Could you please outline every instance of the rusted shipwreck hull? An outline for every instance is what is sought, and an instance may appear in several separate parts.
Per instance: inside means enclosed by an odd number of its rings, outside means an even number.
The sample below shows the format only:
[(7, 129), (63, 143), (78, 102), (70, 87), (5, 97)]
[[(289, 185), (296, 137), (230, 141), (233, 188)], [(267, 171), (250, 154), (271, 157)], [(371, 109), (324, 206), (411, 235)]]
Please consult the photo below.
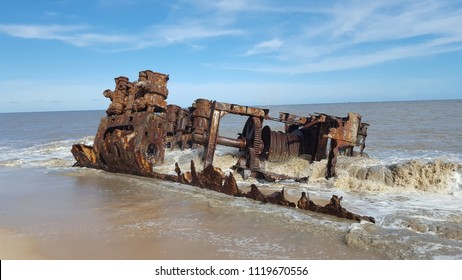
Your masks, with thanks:
[[(334, 195), (327, 205), (321, 206), (311, 201), (306, 193), (302, 193), (297, 205), (284, 197), (284, 190), (265, 196), (254, 184), (246, 194), (239, 189), (233, 174), (225, 175), (221, 169), (213, 166), (214, 156), (218, 144), (239, 149), (240, 158), (233, 168), (245, 179), (250, 176), (264, 179), (268, 181), (290, 179), (301, 181), (308, 178), (291, 178), (283, 174), (270, 173), (264, 170), (264, 161), (285, 161), (292, 157), (302, 156), (311, 161), (319, 161), (327, 158), (326, 178), (334, 177), (337, 157), (340, 153), (349, 156), (363, 153), (368, 124), (361, 122), (361, 116), (356, 113), (350, 113), (344, 118), (317, 113), (306, 116), (299, 116), (287, 113), (280, 113), (278, 118), (270, 117), (268, 109), (264, 109), (202, 99), (197, 99), (190, 108), (184, 109), (166, 102), (169, 93), (167, 87), (168, 75), (147, 70), (139, 72), (139, 80), (131, 83), (127, 77), (115, 77), (115, 90), (106, 90), (103, 94), (111, 100), (106, 117), (102, 117), (93, 145), (74, 144), (71, 151), (77, 161), (76, 166), (101, 169), (111, 172), (133, 174), (166, 180), (213, 190), (235, 196), (247, 197), (259, 201), (303, 209), (358, 221), (363, 220), (374, 222), (374, 218), (351, 213), (340, 205), (341, 198)], [(183, 172), (176, 163), (175, 170), (176, 175), (153, 172), (154, 167), (163, 164), (166, 151), (174, 149), (203, 149), (203, 168), (201, 172), (196, 171), (195, 163), (191, 161), (191, 170)], [(243, 131), (235, 138), (224, 137), (219, 134), (220, 121), (225, 114), (244, 115)], [(262, 126), (265, 120), (284, 123), (285, 131), (274, 131), (268, 126)], [(356, 146), (360, 151), (353, 151)]]

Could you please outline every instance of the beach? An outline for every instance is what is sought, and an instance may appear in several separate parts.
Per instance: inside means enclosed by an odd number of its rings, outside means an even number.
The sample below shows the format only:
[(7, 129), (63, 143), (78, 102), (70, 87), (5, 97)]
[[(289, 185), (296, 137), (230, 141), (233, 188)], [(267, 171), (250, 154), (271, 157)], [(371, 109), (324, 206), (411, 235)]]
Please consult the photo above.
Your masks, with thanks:
[[(106, 174), (102, 171), (73, 172), (65, 173), (54, 170), (45, 173), (41, 169), (22, 170), (0, 169), (2, 182), (8, 185), (16, 185), (22, 188), (2, 188), (0, 194), (2, 225), (1, 238), (7, 241), (0, 252), (0, 259), (208, 259), (249, 259), (258, 258), (287, 259), (301, 253), (311, 260), (325, 257), (365, 259), (376, 258), (373, 254), (356, 250), (348, 250), (340, 235), (330, 234), (326, 235), (313, 229), (303, 229), (303, 224), (291, 223), (282, 228), (278, 217), (273, 224), (271, 217), (260, 215), (255, 218), (255, 213), (243, 213), (238, 209), (233, 209), (234, 198), (208, 191), (203, 195), (203, 190), (190, 186), (172, 185), (173, 190), (160, 190), (150, 186), (152, 179), (138, 178), (130, 176)], [(166, 204), (164, 196), (171, 196), (187, 190), (187, 194), (179, 194), (180, 201)], [(292, 227), (299, 228), (291, 234), (287, 233)]]
[[(460, 100), (458, 101), (367, 103), (273, 106), (270, 111), (289, 111), (300, 115), (316, 111), (337, 115), (350, 111), (361, 112), (364, 121), (371, 123), (366, 148), (369, 158), (339, 158), (337, 178), (326, 180), (324, 175), (325, 161), (310, 165), (303, 159), (295, 158), (283, 163), (267, 163), (267, 168), (289, 174), (309, 176), (309, 181), (300, 183), (288, 180), (271, 183), (236, 176), (240, 188), (245, 189), (254, 182), (265, 194), (284, 189), (288, 199), (296, 201), (302, 191), (309, 193), (313, 200), (326, 203), (332, 195), (343, 196), (342, 205), (351, 212), (374, 217), (377, 223), (358, 222), (281, 206), (262, 203), (245, 198), (239, 198), (191, 186), (143, 177), (76, 167), (70, 149), (73, 143), (92, 143), (102, 111), (0, 114), (0, 121), (4, 124), (4, 132), (0, 137), (0, 259), (157, 259), (161, 260), (294, 259), (320, 260), (369, 259), (462, 259), (462, 214), (459, 206), (462, 201), (462, 157)], [(200, 151), (175, 151), (167, 155), (164, 166), (155, 167), (160, 171), (173, 174), (176, 160), (185, 171), (191, 159), (200, 160)], [(231, 172), (239, 152), (234, 149), (218, 148), (214, 162), (226, 172)], [(245, 119), (225, 119), (220, 134), (232, 137), (241, 131)], [(450, 124), (440, 122), (445, 116), (455, 121)], [(388, 181), (386, 174), (392, 174), (393, 184)], [(395, 115), (400, 115), (400, 122), (392, 121)], [(424, 123), (414, 120), (427, 119)]]

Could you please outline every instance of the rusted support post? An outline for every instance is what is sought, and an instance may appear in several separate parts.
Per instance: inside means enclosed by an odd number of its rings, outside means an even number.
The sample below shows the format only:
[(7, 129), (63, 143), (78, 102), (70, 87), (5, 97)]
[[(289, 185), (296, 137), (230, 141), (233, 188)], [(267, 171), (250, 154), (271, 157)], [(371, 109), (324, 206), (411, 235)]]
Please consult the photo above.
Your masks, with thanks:
[(320, 124), (318, 136), (316, 150), (314, 157), (314, 161), (321, 161), (321, 160), (326, 158), (326, 153), (328, 141), (328, 137), (324, 137), (328, 134), (329, 130), (329, 126), (328, 123), (324, 122)]
[(360, 146), (360, 150), (359, 154), (362, 155), (363, 155), (364, 151), (366, 144), (365, 146), (365, 142), (367, 135), (367, 129), (369, 125), (366, 123), (361, 123), (358, 135), (358, 145)]
[(339, 149), (338, 145), (337, 140), (333, 139), (331, 139), (330, 149), (328, 157), (328, 161), (327, 165), (326, 176), (327, 179), (333, 177), (335, 177), (336, 173), (335, 174), (335, 169), (337, 161), (337, 157)]
[(204, 154), (204, 168), (205, 168), (209, 165), (213, 164), (213, 160), (216, 148), (218, 135), (219, 125), (221, 113), (220, 111), (215, 109), (216, 102), (213, 102), (211, 108), (211, 117), (209, 121), (209, 125), (208, 130), (205, 149)]
[(205, 143), (205, 139), (207, 139), (207, 130), (209, 125), (209, 121), (211, 109), (211, 101), (204, 99), (197, 99), (194, 103), (192, 107), (193, 124), (192, 127), (192, 138), (193, 142), (203, 144)]
[(181, 109), (182, 110), (180, 106), (170, 104), (170, 105), (167, 106), (166, 114), (167, 120), (166, 128), (167, 136), (171, 136), (175, 135), (176, 129), (177, 131), (178, 113)]

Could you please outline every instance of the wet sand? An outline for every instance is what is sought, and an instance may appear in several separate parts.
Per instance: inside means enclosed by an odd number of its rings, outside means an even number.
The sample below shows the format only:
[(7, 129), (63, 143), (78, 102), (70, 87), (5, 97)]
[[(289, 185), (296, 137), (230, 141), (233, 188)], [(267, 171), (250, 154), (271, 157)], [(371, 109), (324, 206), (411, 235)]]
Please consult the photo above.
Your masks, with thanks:
[(0, 259), (5, 260), (33, 260), (48, 259), (43, 253), (38, 250), (37, 242), (33, 239), (29, 238), (20, 236), (18, 233), (11, 230), (5, 229), (0, 229)]
[[(264, 205), (242, 198), (235, 198), (184, 185), (169, 185), (146, 178), (81, 169), (6, 168), (2, 167), (0, 171), (0, 240), (0, 258), (7, 259), (368, 259), (381, 258), (374, 252), (370, 252), (347, 246), (344, 240), (344, 232), (327, 231), (309, 226), (299, 221), (288, 221), (284, 215), (267, 211), (288, 211), (280, 207)], [(296, 210), (290, 210), (297, 216)]]

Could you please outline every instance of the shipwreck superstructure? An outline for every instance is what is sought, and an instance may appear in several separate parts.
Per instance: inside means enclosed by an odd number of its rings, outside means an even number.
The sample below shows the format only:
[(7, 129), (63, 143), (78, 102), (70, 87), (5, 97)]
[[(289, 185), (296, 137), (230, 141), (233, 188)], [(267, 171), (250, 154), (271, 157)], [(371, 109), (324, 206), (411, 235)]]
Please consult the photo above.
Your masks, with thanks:
[[(171, 104), (167, 104), (169, 75), (146, 70), (139, 72), (139, 80), (132, 82), (124, 76), (115, 78), (115, 90), (104, 90), (104, 95), (112, 100), (106, 112), (107, 116), (102, 118), (92, 147), (81, 144), (73, 145), (72, 152), (77, 161), (77, 166), (101, 169), (111, 172), (125, 173), (162, 179), (210, 189), (231, 195), (248, 197), (256, 200), (294, 207), (356, 220), (375, 220), (371, 217), (360, 216), (349, 212), (340, 206), (341, 197), (333, 196), (329, 204), (322, 206), (314, 204), (304, 192), (297, 204), (284, 199), (284, 190), (267, 196), (260, 192), (257, 186), (252, 185), (249, 192), (243, 193), (238, 187), (233, 174), (226, 175), (218, 168), (213, 165), (217, 144), (236, 148), (239, 152), (239, 158), (233, 168), (245, 179), (249, 177), (263, 178), (268, 181), (287, 179), (301, 181), (307, 178), (291, 178), (285, 175), (265, 171), (265, 161), (284, 161), (290, 158), (302, 156), (312, 162), (327, 159), (326, 178), (335, 177), (336, 157), (341, 154), (351, 156), (363, 153), (368, 125), (362, 122), (359, 113), (349, 113), (347, 117), (338, 117), (320, 113), (299, 116), (281, 112), (277, 118), (269, 116), (269, 110), (265, 109), (202, 99), (198, 99), (187, 109)], [(203, 149), (202, 171), (198, 172), (193, 161), (190, 171), (182, 172), (177, 164), (174, 169), (177, 175), (156, 173), (153, 168), (163, 164), (166, 152), (173, 149)], [(219, 132), (221, 118), (228, 114), (243, 116), (243, 129), (236, 138), (222, 136)], [(266, 120), (284, 124), (284, 131), (274, 131), (268, 125), (264, 125)]]

